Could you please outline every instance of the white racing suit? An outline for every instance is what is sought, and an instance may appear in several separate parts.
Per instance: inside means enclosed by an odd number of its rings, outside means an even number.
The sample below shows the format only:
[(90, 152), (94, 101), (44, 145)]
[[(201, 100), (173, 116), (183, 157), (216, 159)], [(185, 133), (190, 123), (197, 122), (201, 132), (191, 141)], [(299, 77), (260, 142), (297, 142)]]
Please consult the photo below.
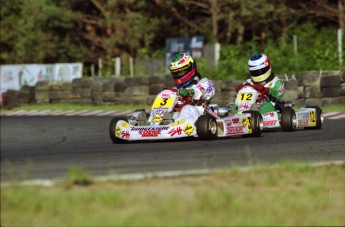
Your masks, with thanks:
[(197, 84), (194, 84), (188, 87), (185, 88), (194, 90), (194, 95), (191, 97), (193, 102), (182, 107), (180, 114), (176, 118), (176, 120), (173, 116), (175, 122), (179, 120), (184, 119), (195, 124), (195, 123), (199, 117), (199, 116), (203, 114), (206, 106), (204, 101), (207, 101), (211, 99), (215, 94), (215, 88), (214, 83), (206, 78), (202, 78)]

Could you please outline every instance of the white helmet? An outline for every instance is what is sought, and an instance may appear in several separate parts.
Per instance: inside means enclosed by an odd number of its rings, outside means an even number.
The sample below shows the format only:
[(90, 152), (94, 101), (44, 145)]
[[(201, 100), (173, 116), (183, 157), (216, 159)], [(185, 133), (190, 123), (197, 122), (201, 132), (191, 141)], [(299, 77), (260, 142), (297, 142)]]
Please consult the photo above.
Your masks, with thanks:
[(253, 81), (253, 82), (258, 83), (265, 81), (269, 78), (272, 73), (270, 61), (268, 57), (266, 55), (262, 54), (255, 54), (249, 59), (248, 64), (248, 69), (250, 74)]

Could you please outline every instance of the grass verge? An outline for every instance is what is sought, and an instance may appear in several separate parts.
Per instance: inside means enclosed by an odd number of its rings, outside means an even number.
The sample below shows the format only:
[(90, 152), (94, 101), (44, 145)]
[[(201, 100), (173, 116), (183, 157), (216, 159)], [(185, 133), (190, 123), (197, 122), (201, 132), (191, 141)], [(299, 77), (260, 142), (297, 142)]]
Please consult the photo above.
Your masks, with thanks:
[[(332, 165), (316, 167), (301, 163), (291, 162), (268, 167), (263, 166), (247, 171), (234, 168), (214, 172), (210, 174), (169, 178), (157, 178), (134, 181), (120, 181), (96, 182), (89, 180), (90, 184), (70, 183), (70, 172), (65, 182), (54, 187), (24, 186), (15, 185), (1, 188), (1, 226), (138, 226), (248, 226), (258, 225), (271, 226), (286, 226), (345, 225), (345, 165)], [(73, 174), (85, 179), (85, 174), (78, 172)]]

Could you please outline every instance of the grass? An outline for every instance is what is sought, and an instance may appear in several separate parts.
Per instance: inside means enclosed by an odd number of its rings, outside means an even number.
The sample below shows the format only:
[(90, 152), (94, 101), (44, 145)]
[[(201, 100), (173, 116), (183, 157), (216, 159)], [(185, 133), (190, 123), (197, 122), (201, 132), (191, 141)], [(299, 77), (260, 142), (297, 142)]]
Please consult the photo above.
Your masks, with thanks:
[[(144, 109), (148, 110), (152, 107), (148, 105), (110, 105), (105, 106), (91, 105), (86, 105), (64, 104), (46, 104), (42, 105), (38, 104), (33, 104), (31, 105), (25, 105), (17, 107), (11, 109), (11, 111), (26, 110), (127, 110)], [(332, 105), (330, 106), (325, 106), (321, 107), (324, 113), (325, 112), (345, 112), (345, 105)], [(297, 110), (303, 106), (298, 106), (293, 109)], [(1, 111), (6, 111), (6, 109), (1, 109)]]
[[(193, 176), (184, 176), (172, 178), (154, 178), (135, 181), (119, 181), (98, 182), (92, 181), (88, 184), (83, 184), (75, 183), (71, 185), (67, 174), (66, 182), (59, 184), (55, 187), (21, 186), (15, 185), (1, 188), (1, 226), (134, 226), (226, 226), (233, 225), (252, 226), (256, 225), (273, 226), (286, 226), (345, 225), (345, 165), (332, 165), (316, 167), (301, 163), (290, 162), (269, 167), (263, 166), (246, 171), (236, 168), (219, 170), (209, 174)], [(86, 175), (77, 171), (79, 176), (84, 180)]]
[[(345, 105), (330, 105), (328, 106), (323, 106), (319, 107), (321, 108), (323, 112), (345, 112)], [(293, 109), (296, 110), (301, 109), (299, 108), (303, 108), (306, 106), (294, 106)]]

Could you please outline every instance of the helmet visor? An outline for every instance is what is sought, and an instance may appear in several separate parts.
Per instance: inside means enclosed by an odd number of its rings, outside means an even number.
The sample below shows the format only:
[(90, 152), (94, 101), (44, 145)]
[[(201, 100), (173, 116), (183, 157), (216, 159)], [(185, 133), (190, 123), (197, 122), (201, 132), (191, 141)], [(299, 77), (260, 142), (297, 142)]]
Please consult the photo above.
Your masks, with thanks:
[(249, 71), (251, 75), (252, 76), (257, 77), (262, 75), (266, 73), (266, 71), (267, 73), (270, 67), (268, 66), (261, 69), (253, 70), (252, 71), (249, 67)]
[(174, 79), (175, 78), (179, 78), (185, 75), (189, 72), (190, 68), (188, 65), (179, 69), (172, 70), (171, 73)]

